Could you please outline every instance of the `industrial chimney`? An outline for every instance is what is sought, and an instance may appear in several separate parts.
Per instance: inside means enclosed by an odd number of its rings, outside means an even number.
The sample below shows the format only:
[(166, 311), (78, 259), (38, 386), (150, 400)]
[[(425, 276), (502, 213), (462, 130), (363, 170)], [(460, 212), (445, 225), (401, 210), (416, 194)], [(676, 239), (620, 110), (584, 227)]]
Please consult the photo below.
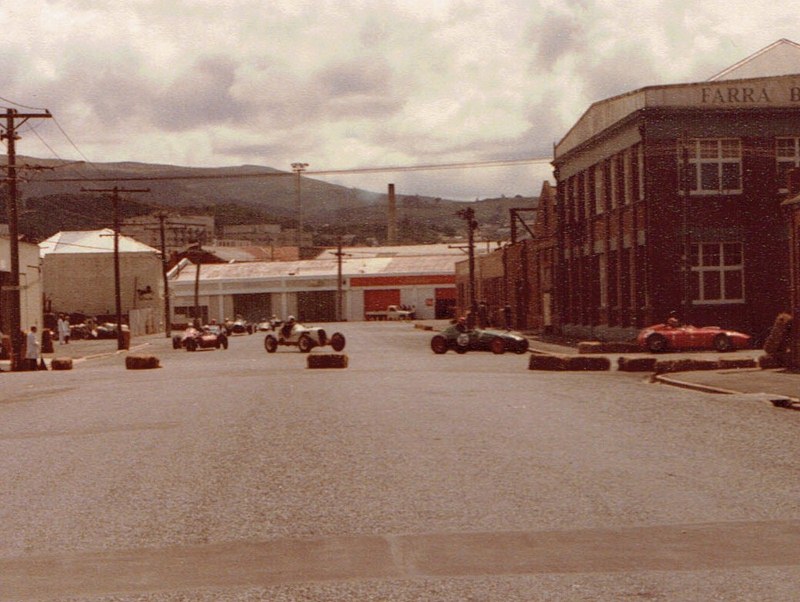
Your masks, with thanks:
[(388, 186), (388, 191), (387, 240), (387, 245), (397, 245), (397, 223), (396, 206), (395, 187), (393, 183), (389, 183)]

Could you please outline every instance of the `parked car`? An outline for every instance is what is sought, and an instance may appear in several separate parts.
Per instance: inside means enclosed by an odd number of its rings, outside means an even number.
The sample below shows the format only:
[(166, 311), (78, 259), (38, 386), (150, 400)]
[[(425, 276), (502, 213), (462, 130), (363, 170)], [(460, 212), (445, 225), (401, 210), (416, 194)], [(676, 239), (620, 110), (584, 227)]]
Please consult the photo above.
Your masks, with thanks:
[(751, 347), (751, 337), (744, 333), (715, 326), (696, 327), (691, 325), (672, 325), (663, 323), (649, 326), (641, 330), (637, 337), (638, 344), (643, 348), (653, 353), (683, 350), (715, 350), (719, 352), (724, 352)]
[(200, 329), (190, 326), (180, 335), (173, 336), (172, 343), (174, 349), (184, 348), (188, 351), (195, 351), (199, 349), (219, 348), (228, 349), (228, 340), (227, 336), (221, 327), (216, 325), (209, 325)]
[(430, 344), (432, 351), (437, 354), (442, 354), (452, 349), (459, 353), (476, 350), (491, 351), (496, 354), (501, 354), (507, 351), (522, 354), (529, 350), (529, 340), (518, 332), (493, 329), (480, 329), (466, 330), (455, 324), (432, 337)]
[(315, 347), (330, 345), (334, 351), (338, 352), (344, 349), (346, 342), (344, 335), (338, 332), (333, 333), (330, 338), (322, 327), (308, 327), (290, 320), (276, 328), (275, 332), (267, 334), (264, 341), (265, 350), (269, 353), (274, 353), (279, 346), (296, 346), (301, 352), (306, 353)]
[(414, 319), (414, 311), (403, 306), (393, 305), (389, 305), (386, 310), (374, 311), (369, 311), (365, 313), (365, 318), (368, 320), (407, 320)]
[(101, 339), (117, 339), (117, 324), (109, 322), (105, 322), (97, 325), (93, 330), (90, 338)]

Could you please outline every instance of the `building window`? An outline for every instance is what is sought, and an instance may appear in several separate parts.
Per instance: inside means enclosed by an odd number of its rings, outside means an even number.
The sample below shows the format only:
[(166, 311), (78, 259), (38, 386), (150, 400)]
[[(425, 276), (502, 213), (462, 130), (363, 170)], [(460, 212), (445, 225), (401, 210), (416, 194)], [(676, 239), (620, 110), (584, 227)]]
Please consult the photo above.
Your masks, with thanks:
[(691, 245), (691, 267), (692, 297), (695, 303), (706, 304), (744, 302), (743, 261), (742, 243), (718, 243), (699, 243)]
[[(688, 156), (688, 174), (690, 191), (695, 194), (722, 193), (741, 193), (742, 189), (741, 166), (741, 140), (732, 138), (722, 139), (692, 139), (687, 142)], [(684, 160), (679, 156), (679, 161)]]
[(776, 138), (776, 145), (777, 174), (778, 182), (778, 188), (780, 192), (788, 192), (788, 177), (789, 171), (800, 166), (800, 138)]

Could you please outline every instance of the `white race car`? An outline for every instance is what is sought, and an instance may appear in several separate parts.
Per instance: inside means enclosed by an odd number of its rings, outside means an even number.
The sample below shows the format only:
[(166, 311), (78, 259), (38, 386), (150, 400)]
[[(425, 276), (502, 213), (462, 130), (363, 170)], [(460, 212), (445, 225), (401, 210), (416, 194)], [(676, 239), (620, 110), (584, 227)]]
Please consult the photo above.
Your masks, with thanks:
[(343, 334), (336, 332), (329, 337), (324, 329), (320, 327), (307, 327), (296, 322), (292, 324), (288, 323), (275, 327), (275, 331), (265, 335), (264, 346), (268, 353), (274, 353), (279, 346), (295, 346), (302, 352), (307, 354), (313, 347), (330, 345), (336, 353), (343, 350), (346, 342)]

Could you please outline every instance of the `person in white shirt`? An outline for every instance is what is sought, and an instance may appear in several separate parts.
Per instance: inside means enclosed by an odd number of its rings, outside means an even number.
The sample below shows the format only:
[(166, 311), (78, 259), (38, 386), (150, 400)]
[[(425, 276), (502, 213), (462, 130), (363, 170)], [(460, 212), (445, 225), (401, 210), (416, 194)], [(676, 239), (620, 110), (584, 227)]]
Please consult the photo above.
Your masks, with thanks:
[(28, 370), (36, 370), (38, 367), (38, 362), (40, 355), (40, 344), (37, 337), (37, 326), (31, 326), (29, 331), (26, 336), (25, 361), (25, 368)]

